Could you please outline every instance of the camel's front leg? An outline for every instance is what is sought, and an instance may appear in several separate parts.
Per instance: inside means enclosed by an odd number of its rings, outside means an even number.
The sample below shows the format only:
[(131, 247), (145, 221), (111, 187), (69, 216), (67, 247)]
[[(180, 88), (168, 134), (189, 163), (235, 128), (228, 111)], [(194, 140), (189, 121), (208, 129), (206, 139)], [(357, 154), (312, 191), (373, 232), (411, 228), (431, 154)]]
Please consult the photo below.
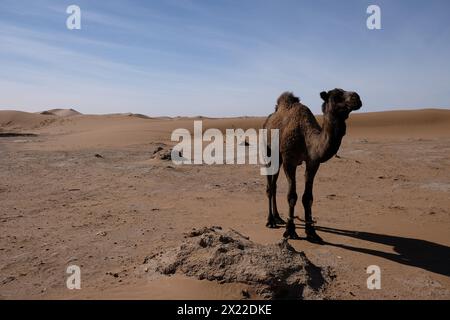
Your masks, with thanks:
[(267, 181), (266, 192), (268, 199), (269, 210), (267, 220), (266, 226), (269, 228), (275, 228), (276, 226), (276, 222), (273, 213), (272, 203), (273, 193), (273, 186), (272, 182), (273, 176), (269, 175), (267, 175)]
[[(266, 226), (270, 228), (275, 228), (279, 224), (285, 224), (284, 220), (282, 220), (279, 214), (277, 207), (276, 199), (277, 185), (277, 181), (279, 174), (279, 167), (277, 171), (274, 175), (267, 175), (267, 182), (266, 193), (268, 198), (269, 204), (269, 212), (267, 220)], [(281, 156), (280, 158), (280, 164), (281, 162)]]
[(305, 179), (305, 188), (304, 193), (302, 197), (302, 202), (304, 207), (305, 215), (305, 231), (307, 236), (307, 240), (316, 243), (323, 243), (323, 241), (317, 234), (314, 228), (312, 216), (313, 193), (313, 189), (314, 179), (316, 174), (319, 167), (318, 163), (311, 162), (306, 164)]
[(289, 211), (289, 217), (286, 226), (286, 230), (283, 236), (286, 238), (295, 239), (300, 239), (295, 230), (294, 217), (294, 209), (297, 201), (296, 184), (296, 165), (291, 165), (285, 163), (284, 168), (289, 187), (288, 195)]

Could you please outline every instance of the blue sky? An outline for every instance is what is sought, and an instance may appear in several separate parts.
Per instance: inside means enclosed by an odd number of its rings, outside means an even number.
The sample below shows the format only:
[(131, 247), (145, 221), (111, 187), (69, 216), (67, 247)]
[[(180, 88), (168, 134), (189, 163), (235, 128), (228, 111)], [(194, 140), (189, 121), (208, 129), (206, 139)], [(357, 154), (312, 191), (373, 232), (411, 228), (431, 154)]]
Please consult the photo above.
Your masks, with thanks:
[[(320, 113), (319, 92), (337, 87), (359, 92), (364, 102), (363, 111), (437, 107), (450, 108), (450, 0), (417, 1), (413, 0), (347, 0), (343, 1), (325, 0), (173, 0), (43, 1), (1, 0), (0, 5), (0, 109), (15, 109), (27, 111), (38, 111), (53, 108), (74, 108), (84, 113), (132, 112), (158, 116), (195, 115), (218, 116), (265, 115), (273, 111), (275, 100), (282, 91), (292, 90), (316, 113)], [(72, 4), (80, 6), (82, 13), (82, 30), (66, 29), (66, 7)], [(371, 3), (381, 6), (382, 30), (368, 30), (366, 26), (367, 8)]]

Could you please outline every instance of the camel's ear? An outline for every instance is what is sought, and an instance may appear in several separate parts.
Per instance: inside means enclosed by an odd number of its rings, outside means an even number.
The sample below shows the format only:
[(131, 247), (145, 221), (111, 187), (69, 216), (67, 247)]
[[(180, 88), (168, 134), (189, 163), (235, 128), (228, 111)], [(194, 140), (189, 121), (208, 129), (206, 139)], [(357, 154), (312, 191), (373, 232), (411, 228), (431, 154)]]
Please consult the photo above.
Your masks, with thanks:
[(320, 93), (320, 97), (326, 102), (328, 101), (328, 98), (329, 96), (327, 92), (324, 91)]

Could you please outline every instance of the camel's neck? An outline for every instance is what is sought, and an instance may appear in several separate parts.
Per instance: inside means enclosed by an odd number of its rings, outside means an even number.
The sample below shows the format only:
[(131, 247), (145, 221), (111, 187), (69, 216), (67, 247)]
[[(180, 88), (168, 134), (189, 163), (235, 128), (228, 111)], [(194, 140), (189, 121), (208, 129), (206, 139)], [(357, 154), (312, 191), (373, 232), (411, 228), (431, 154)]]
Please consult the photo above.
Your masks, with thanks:
[(342, 139), (346, 132), (346, 124), (344, 119), (340, 119), (333, 116), (329, 114), (324, 114), (323, 118), (323, 122), (322, 129), (318, 137), (319, 141), (320, 141), (319, 146), (318, 155), (322, 163), (328, 160), (336, 154), (341, 144)]

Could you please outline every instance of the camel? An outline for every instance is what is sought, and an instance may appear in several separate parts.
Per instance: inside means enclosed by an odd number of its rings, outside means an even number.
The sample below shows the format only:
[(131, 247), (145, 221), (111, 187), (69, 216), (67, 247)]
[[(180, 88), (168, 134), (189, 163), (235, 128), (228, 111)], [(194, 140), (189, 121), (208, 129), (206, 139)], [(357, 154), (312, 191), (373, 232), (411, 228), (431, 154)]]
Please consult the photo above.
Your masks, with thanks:
[[(295, 230), (294, 217), (294, 209), (297, 201), (296, 182), (296, 170), (304, 161), (306, 165), (305, 174), (305, 187), (302, 199), (305, 217), (305, 231), (308, 241), (321, 244), (323, 240), (316, 233), (312, 216), (313, 192), (314, 179), (320, 165), (336, 155), (346, 131), (346, 120), (351, 112), (362, 107), (361, 99), (356, 92), (349, 92), (337, 88), (330, 91), (319, 93), (322, 100), (323, 123), (322, 128), (308, 107), (300, 103), (300, 99), (289, 92), (285, 92), (278, 98), (275, 112), (268, 116), (264, 124), (269, 133), (271, 129), (279, 129), (279, 162), (283, 167), (288, 183), (289, 190), (287, 197), (289, 208), (289, 215), (287, 223), (280, 217), (277, 207), (276, 200), (277, 181), (279, 174), (279, 169), (275, 174), (267, 176), (267, 186), (266, 191), (269, 202), (269, 213), (266, 226), (273, 229), (279, 224), (286, 224), (286, 229), (283, 236), (289, 239), (300, 239)], [(271, 150), (269, 143), (267, 152), (269, 155)]]

